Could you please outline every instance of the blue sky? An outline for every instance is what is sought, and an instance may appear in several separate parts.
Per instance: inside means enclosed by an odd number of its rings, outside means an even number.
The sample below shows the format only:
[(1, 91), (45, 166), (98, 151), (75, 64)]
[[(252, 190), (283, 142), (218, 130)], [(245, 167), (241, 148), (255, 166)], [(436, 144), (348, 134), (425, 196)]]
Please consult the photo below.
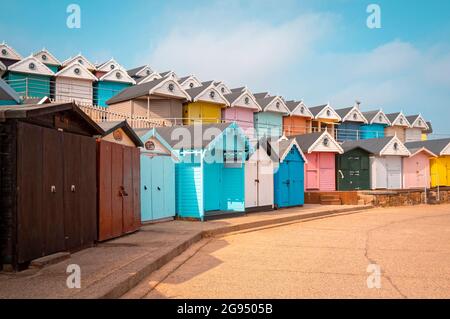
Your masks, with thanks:
[[(437, 132), (450, 135), (447, 123), (450, 119), (450, 1), (362, 0), (251, 0), (247, 1), (227, 0), (168, 0), (164, 1), (134, 0), (57, 1), (51, 0), (32, 1), (16, 0), (3, 3), (0, 15), (0, 41), (4, 40), (24, 56), (45, 46), (61, 60), (81, 52), (94, 62), (101, 62), (113, 57), (128, 68), (147, 63), (160, 72), (171, 69), (181, 76), (192, 73), (204, 80), (223, 80), (231, 86), (247, 85), (253, 92), (266, 91), (283, 96), (288, 99), (303, 99), (308, 106), (329, 102), (336, 108), (350, 106), (358, 98), (364, 111), (382, 107), (386, 112), (401, 110), (408, 114), (421, 113), (432, 121)], [(366, 25), (366, 6), (373, 2), (381, 7), (381, 29), (369, 29)], [(81, 29), (66, 28), (66, 8), (71, 2), (81, 6)]]

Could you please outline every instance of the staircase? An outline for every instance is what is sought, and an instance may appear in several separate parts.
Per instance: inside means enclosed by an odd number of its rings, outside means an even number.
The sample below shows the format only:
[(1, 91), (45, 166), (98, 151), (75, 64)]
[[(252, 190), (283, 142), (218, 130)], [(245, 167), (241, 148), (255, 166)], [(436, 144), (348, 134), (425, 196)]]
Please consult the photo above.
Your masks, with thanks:
[(320, 204), (323, 205), (342, 205), (339, 195), (320, 195)]

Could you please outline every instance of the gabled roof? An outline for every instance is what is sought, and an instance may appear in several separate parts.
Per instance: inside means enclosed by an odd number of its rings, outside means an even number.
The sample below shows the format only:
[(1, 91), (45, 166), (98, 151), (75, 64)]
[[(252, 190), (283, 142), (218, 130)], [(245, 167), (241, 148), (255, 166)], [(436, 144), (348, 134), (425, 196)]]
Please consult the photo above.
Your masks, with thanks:
[(345, 152), (358, 148), (362, 149), (370, 154), (378, 156), (391, 155), (406, 156), (410, 156), (410, 153), (407, 147), (395, 136), (390, 136), (390, 137), (370, 139), (366, 139), (354, 141), (347, 141), (343, 142), (342, 147)]
[(428, 156), (433, 157), (437, 157), (437, 155), (425, 147), (416, 147), (418, 148), (410, 147), (406, 146), (406, 144), (404, 145), (407, 147), (411, 154), (410, 157), (412, 157), (422, 152), (427, 154)]
[(30, 74), (37, 74), (42, 75), (53, 76), (54, 72), (48, 68), (48, 67), (36, 58), (32, 56), (29, 56), (9, 66), (8, 70), (10, 71), (23, 73)]
[(304, 153), (321, 152), (332, 152), (342, 154), (343, 150), (337, 141), (326, 131), (322, 132), (319, 132), (301, 135), (294, 136), (298, 144)]
[(0, 44), (0, 58), (8, 59), (13, 60), (21, 60), (22, 58), (22, 56), (16, 51), (14, 49), (4, 42)]
[(424, 131), (423, 132), (423, 133), (428, 134), (432, 134), (433, 132), (433, 130), (432, 125), (430, 121), (425, 122), (427, 123), (428, 129)]
[(357, 106), (356, 106), (344, 108), (339, 109), (335, 109), (336, 113), (341, 117), (343, 123), (344, 122), (348, 122), (346, 121), (353, 122), (368, 123), (368, 121), (364, 116), (363, 114)]
[(59, 66), (61, 65), (61, 62), (50, 52), (47, 49), (43, 48), (43, 49), (33, 54), (33, 56), (34, 56), (39, 59), (42, 63), (50, 65)]
[(93, 135), (100, 135), (104, 132), (102, 128), (95, 122), (83, 111), (74, 103), (70, 102), (71, 103), (53, 103), (37, 105), (26, 105), (8, 106), (4, 106), (0, 108), (0, 122), (4, 122), (8, 119), (23, 119), (36, 117), (59, 112), (67, 111), (71, 112), (84, 121), (89, 128)]
[(450, 155), (450, 138), (444, 138), (442, 139), (437, 139), (422, 141), (406, 142), (405, 145), (408, 148), (419, 148), (424, 147), (426, 148), (438, 156), (441, 156)]
[(113, 69), (108, 72), (99, 78), (99, 81), (108, 81), (124, 83), (129, 83), (134, 84), (137, 82), (132, 78), (130, 77), (126, 71), (120, 68), (118, 69)]
[(141, 77), (145, 77), (155, 72), (154, 71), (149, 65), (144, 65), (131, 69), (127, 70), (127, 72), (130, 76), (134, 78)]
[(240, 92), (247, 89), (247, 87), (245, 86), (242, 87), (234, 88), (231, 89), (231, 92)]
[(230, 105), (230, 107), (236, 107), (249, 108), (255, 110), (261, 111), (262, 109), (251, 92), (247, 89), (239, 92), (234, 92), (227, 94), (224, 95), (225, 99), (226, 98)]
[(202, 86), (202, 82), (194, 75), (190, 75), (183, 77), (179, 78), (178, 82), (181, 85), (186, 89)]
[[(138, 135), (142, 142), (144, 146), (144, 148), (140, 150), (142, 151), (140, 152), (149, 153), (153, 153), (153, 154), (157, 153), (170, 154), (172, 158), (179, 162), (179, 158), (175, 152), (174, 154), (174, 150), (168, 142), (157, 132), (156, 128), (152, 128), (150, 129), (139, 129), (135, 130), (136, 134)], [(145, 148), (146, 143), (149, 140), (153, 138), (155, 139), (166, 149), (167, 153), (162, 151), (162, 150), (156, 148), (153, 150), (149, 150)]]
[(21, 103), (21, 101), (20, 97), (16, 91), (12, 88), (2, 79), (0, 79), (0, 100), (12, 100), (19, 104)]
[(111, 59), (97, 66), (96, 69), (98, 71), (104, 72), (108, 72), (112, 70), (120, 69), (124, 70), (124, 68), (113, 58), (111, 58)]
[(229, 106), (229, 103), (222, 93), (218, 90), (213, 81), (203, 82), (202, 86), (186, 90), (186, 91), (190, 97), (192, 102), (201, 101), (220, 104), (224, 105)]
[(386, 114), (391, 123), (391, 126), (399, 126), (410, 127), (410, 124), (402, 112), (394, 112), (396, 113), (392, 113)]
[(140, 77), (135, 78), (136, 83), (139, 84), (148, 82), (153, 81), (156, 79), (160, 79), (162, 78), (159, 73), (153, 72), (146, 76)]
[(281, 164), (283, 162), (286, 157), (289, 153), (290, 150), (294, 147), (298, 150), (305, 163), (307, 163), (307, 160), (296, 139), (296, 138), (292, 137), (286, 138), (287, 137), (283, 137), (277, 140), (272, 140), (269, 142), (270, 150), (271, 153), (276, 153)]
[(169, 70), (170, 71), (167, 71), (159, 73), (161, 77), (173, 76), (174, 78), (178, 80), (178, 78), (177, 74), (173, 71)]
[(214, 84), (222, 94), (228, 94), (232, 92), (224, 82), (220, 81), (216, 82), (214, 82)]
[(414, 115), (406, 116), (406, 118), (410, 124), (410, 127), (413, 128), (419, 128), (425, 130), (429, 129), (426, 121), (422, 116), (421, 114), (416, 114), (418, 115)]
[(55, 77), (64, 77), (69, 78), (84, 79), (93, 81), (97, 81), (98, 79), (83, 65), (78, 62), (74, 61), (72, 64), (68, 65), (64, 68), (59, 71), (55, 74)]
[(376, 110), (364, 112), (362, 113), (365, 118), (367, 119), (369, 125), (370, 124), (380, 124), (391, 125), (391, 123), (389, 119), (384, 112), (380, 109), (378, 110)]
[(336, 121), (340, 121), (341, 117), (336, 112), (330, 105), (329, 103), (327, 104), (312, 107), (308, 108), (313, 115), (315, 120), (316, 119), (331, 119)]
[(271, 112), (281, 113), (286, 115), (290, 113), (290, 111), (287, 106), (282, 97), (278, 96), (271, 96), (267, 93), (263, 92), (265, 93), (260, 93), (254, 94), (256, 100), (261, 107), (264, 113), (268, 111)]
[(292, 100), (286, 102), (286, 105), (290, 111), (290, 116), (300, 116), (309, 118), (313, 118), (312, 114), (306, 106), (303, 101), (296, 101)]
[(96, 70), (96, 68), (94, 64), (92, 63), (85, 57), (80, 53), (79, 54), (73, 57), (71, 57), (62, 62), (62, 66), (66, 66), (76, 61), (83, 65), (89, 70)]
[(124, 120), (125, 121), (121, 121), (103, 122), (99, 123), (99, 126), (103, 129), (104, 133), (103, 132), (102, 137), (106, 136), (112, 133), (118, 129), (122, 129), (133, 142), (136, 146), (140, 147), (144, 146), (141, 140), (134, 130), (131, 127), (128, 123), (128, 122)]
[[(116, 95), (110, 99), (105, 102), (109, 105), (117, 103), (134, 99), (145, 96), (157, 95), (158, 96), (165, 96), (170, 98), (181, 99), (190, 99), (190, 97), (182, 87), (173, 79), (169, 77), (166, 77), (132, 86), (123, 90)], [(173, 88), (171, 92), (169, 87), (170, 84), (173, 84)]]

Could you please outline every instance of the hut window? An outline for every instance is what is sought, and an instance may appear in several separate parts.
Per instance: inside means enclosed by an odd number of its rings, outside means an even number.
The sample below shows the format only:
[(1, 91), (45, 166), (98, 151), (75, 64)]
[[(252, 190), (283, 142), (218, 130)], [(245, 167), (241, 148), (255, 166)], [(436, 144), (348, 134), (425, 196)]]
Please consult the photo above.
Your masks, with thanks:
[(79, 58), (78, 63), (83, 64), (83, 60), (81, 58), (80, 60)]
[(304, 114), (305, 109), (303, 108), (305, 107), (301, 107), (300, 112), (302, 114)]
[(276, 108), (279, 109), (280, 108), (280, 104), (278, 101), (276, 104)]
[(422, 121), (420, 119), (418, 122), (418, 125), (422, 125)]
[(223, 86), (221, 89), (222, 94), (223, 93), (225, 93), (225, 88)]
[(324, 138), (323, 143), (324, 146), (328, 146), (329, 144), (329, 139), (328, 138)]
[(120, 130), (116, 130), (113, 132), (113, 136), (116, 141), (122, 141), (123, 138), (122, 133)]
[(194, 83), (191, 82), (189, 85), (190, 88), (193, 88), (194, 87)]
[(34, 70), (35, 70), (36, 66), (33, 62), (29, 64), (29, 69)]
[(159, 78), (156, 77), (152, 80), (157, 80)]
[(172, 83), (171, 82), (168, 86), (169, 91), (172, 92), (174, 91), (174, 84)]
[(122, 77), (121, 73), (119, 72), (116, 73), (116, 78), (119, 79), (123, 78)]
[(380, 114), (379, 119), (379, 121), (382, 122), (383, 120), (383, 118)]
[(149, 75), (151, 74), (150, 70), (146, 70), (146, 74)]
[(1, 52), (3, 56), (7, 56), (8, 55), (8, 51), (6, 49), (2, 49), (2, 51)]
[(155, 143), (152, 141), (147, 141), (145, 144), (145, 149), (151, 151), (153, 151), (155, 148)]
[(249, 103), (249, 97), (245, 97), (244, 101), (247, 106)]
[(399, 123), (402, 124), (403, 124), (403, 120), (404, 119), (400, 118)]
[(78, 75), (79, 75), (81, 71), (80, 68), (75, 68), (74, 71), (75, 74)]
[(398, 144), (396, 141), (393, 146), (394, 150), (398, 150)]
[(357, 114), (355, 112), (353, 115), (353, 119), (357, 120), (355, 119), (357, 119)]
[(215, 96), (215, 92), (213, 91), (210, 92), (210, 96), (213, 100)]
[(331, 111), (329, 110), (327, 110), (326, 114), (327, 116), (331, 116)]
[(113, 64), (111, 64), (110, 67), (111, 70), (115, 69), (115, 65)]
[(43, 54), (42, 56), (42, 60), (46, 61), (47, 59), (47, 55)]

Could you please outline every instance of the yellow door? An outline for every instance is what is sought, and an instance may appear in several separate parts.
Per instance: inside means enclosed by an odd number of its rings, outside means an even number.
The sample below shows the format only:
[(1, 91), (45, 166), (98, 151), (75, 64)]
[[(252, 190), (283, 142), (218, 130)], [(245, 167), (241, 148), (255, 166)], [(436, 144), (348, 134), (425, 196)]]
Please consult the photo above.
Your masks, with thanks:
[(445, 186), (448, 185), (448, 181), (447, 177), (448, 171), (447, 167), (446, 162), (450, 161), (444, 157), (437, 157), (439, 158), (431, 159), (430, 162), (431, 184), (431, 187), (441, 186)]
[(446, 166), (446, 184), (444, 185), (449, 186), (450, 186), (450, 156), (445, 156), (444, 159)]
[(198, 121), (201, 117), (201, 104), (197, 103), (189, 103), (186, 105), (184, 105), (183, 110), (183, 124), (188, 125), (193, 124)]
[(220, 105), (210, 104), (204, 104), (202, 108), (202, 120), (206, 123), (220, 123), (221, 119), (221, 107)]

